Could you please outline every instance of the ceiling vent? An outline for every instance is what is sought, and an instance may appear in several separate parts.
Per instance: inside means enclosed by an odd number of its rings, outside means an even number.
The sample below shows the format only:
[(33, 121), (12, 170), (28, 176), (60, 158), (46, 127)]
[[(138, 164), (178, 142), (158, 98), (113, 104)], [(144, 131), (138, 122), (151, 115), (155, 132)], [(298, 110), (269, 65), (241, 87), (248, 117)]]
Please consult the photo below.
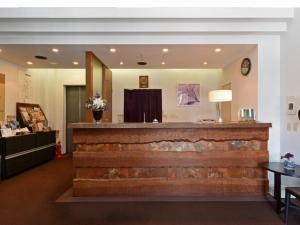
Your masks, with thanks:
[(47, 60), (47, 57), (38, 55), (36, 55), (35, 58), (43, 60)]

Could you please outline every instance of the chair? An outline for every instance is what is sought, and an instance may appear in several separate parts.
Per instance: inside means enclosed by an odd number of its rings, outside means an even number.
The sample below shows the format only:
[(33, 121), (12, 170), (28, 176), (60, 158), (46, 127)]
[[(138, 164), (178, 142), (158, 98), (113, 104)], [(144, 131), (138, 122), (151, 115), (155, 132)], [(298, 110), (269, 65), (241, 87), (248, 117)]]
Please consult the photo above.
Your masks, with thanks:
[(295, 196), (296, 198), (300, 198), (300, 187), (288, 187), (284, 190), (286, 190), (285, 195), (285, 215), (284, 219), (285, 221), (285, 225), (288, 225), (288, 213), (290, 205), (290, 201), (291, 195)]

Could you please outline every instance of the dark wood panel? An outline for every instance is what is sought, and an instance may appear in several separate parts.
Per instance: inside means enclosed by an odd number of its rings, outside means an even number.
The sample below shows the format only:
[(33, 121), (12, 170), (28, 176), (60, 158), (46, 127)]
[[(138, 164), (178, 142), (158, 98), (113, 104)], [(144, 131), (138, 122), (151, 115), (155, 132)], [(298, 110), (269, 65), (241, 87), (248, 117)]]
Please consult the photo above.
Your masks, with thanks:
[(156, 178), (151, 179), (121, 180), (114, 180), (80, 179), (74, 179), (73, 184), (73, 192), (74, 196), (203, 196), (214, 195), (217, 193), (227, 194), (225, 193), (236, 194), (244, 194), (263, 195), (267, 181), (266, 179), (200, 179), (187, 179), (171, 180)]
[(238, 150), (236, 151), (232, 151), (222, 152), (218, 151), (202, 152), (169, 152), (147, 151), (128, 151), (112, 152), (108, 151), (104, 152), (74, 152), (73, 157), (73, 162), (75, 167), (175, 167), (224, 167), (257, 167), (261, 163), (268, 162), (268, 151), (242, 151)]

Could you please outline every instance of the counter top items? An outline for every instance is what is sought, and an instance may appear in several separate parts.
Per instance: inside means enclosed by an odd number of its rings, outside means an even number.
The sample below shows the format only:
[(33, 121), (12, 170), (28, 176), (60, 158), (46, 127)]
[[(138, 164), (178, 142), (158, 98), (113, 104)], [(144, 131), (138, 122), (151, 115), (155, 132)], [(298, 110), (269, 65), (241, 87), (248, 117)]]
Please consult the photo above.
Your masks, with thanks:
[(100, 123), (101, 117), (102, 119), (103, 111), (105, 111), (107, 108), (107, 101), (101, 97), (99, 93), (97, 92), (95, 96), (88, 99), (85, 104), (85, 107), (92, 110), (93, 116), (96, 123)]
[(222, 122), (223, 121), (221, 113), (221, 102), (225, 102), (232, 101), (232, 90), (213, 90), (215, 91), (210, 91), (208, 94), (209, 101), (212, 102), (217, 102), (218, 110), (218, 118), (219, 116), (218, 122)]
[(187, 129), (208, 128), (216, 129), (223, 128), (267, 128), (271, 127), (271, 123), (265, 123), (255, 122), (251, 123), (233, 122), (226, 122), (220, 123), (212, 121), (213, 122), (173, 122), (151, 123), (103, 123), (99, 124), (91, 123), (72, 123), (68, 125), (69, 128), (73, 128), (78, 129), (76, 128), (95, 129), (104, 128), (117, 129), (121, 128), (128, 129), (126, 128), (142, 129), (147, 128), (151, 129), (155, 129), (159, 128), (164, 129), (185, 128)]
[(254, 109), (250, 108), (243, 108), (245, 109), (240, 109), (239, 114), (239, 121), (255, 121), (255, 113)]
[(14, 136), (14, 135), (11, 128), (1, 128), (1, 137), (7, 137)]
[(17, 119), (20, 123), (21, 128), (22, 127), (29, 127), (31, 128), (33, 132), (39, 131), (43, 131), (44, 129), (48, 127), (48, 121), (42, 109), (39, 104), (23, 103), (17, 103), (16, 106), (16, 111)]

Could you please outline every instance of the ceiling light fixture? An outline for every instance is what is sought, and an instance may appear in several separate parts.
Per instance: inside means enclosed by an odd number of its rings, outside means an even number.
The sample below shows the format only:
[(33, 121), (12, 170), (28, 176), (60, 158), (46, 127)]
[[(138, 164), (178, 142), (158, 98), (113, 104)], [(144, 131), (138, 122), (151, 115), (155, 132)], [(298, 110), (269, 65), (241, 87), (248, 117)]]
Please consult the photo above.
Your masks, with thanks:
[(160, 63), (163, 65), (165, 65), (165, 62), (163, 61)]
[(54, 49), (53, 47), (52, 52), (58, 53), (59, 51), (59, 49), (55, 48)]
[(165, 54), (166, 53), (169, 51), (167, 48), (163, 48), (162, 50)]
[(203, 64), (206, 65), (208, 64), (207, 61), (204, 61)]
[(49, 62), (49, 64), (54, 65), (58, 64), (55, 62)]
[(123, 65), (124, 64), (123, 61), (120, 61), (120, 65)]
[(221, 52), (223, 50), (221, 48), (217, 48), (213, 51), (217, 52)]
[(140, 54), (140, 61), (137, 62), (138, 65), (143, 65), (141, 66), (146, 65), (147, 65), (147, 62), (144, 61), (143, 56), (144, 55)]
[(33, 63), (31, 61), (27, 61), (28, 66), (29, 65), (32, 65)]
[(115, 53), (117, 50), (114, 48), (110, 48), (110, 52)]
[(73, 62), (74, 65), (78, 65), (80, 63), (76, 61)]

